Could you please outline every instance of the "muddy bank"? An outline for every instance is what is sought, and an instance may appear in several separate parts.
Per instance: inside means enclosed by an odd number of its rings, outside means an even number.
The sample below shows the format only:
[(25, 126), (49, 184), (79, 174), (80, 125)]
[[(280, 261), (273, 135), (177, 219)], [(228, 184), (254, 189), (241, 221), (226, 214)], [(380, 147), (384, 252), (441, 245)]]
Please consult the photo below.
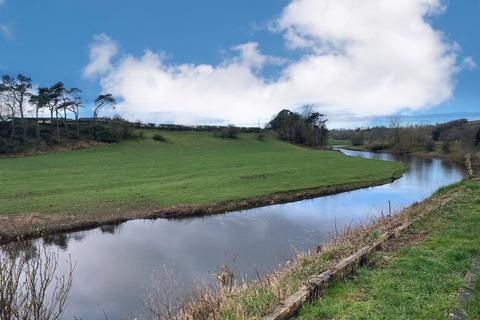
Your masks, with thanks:
[(192, 217), (211, 215), (241, 210), (308, 199), (361, 189), (390, 183), (400, 178), (403, 174), (396, 174), (388, 179), (339, 185), (277, 193), (266, 196), (201, 205), (183, 205), (164, 207), (156, 207), (149, 205), (142, 207), (133, 207), (114, 214), (100, 217), (93, 216), (50, 214), (36, 213), (21, 215), (6, 215), (0, 216), (0, 245), (16, 241), (38, 238), (56, 233), (79, 231), (95, 228), (105, 225), (119, 224), (134, 219), (155, 219), (159, 218), (170, 219), (184, 219)]

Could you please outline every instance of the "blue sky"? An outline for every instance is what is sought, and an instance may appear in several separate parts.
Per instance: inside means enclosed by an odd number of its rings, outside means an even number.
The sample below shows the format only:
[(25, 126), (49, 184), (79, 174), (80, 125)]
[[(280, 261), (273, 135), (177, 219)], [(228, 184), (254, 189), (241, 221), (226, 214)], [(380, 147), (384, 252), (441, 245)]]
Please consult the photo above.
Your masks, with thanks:
[[(350, 122), (361, 125), (378, 115), (382, 119), (393, 113), (409, 114), (411, 122), (426, 122), (457, 117), (479, 118), (480, 70), (474, 65), (480, 61), (480, 43), (478, 33), (480, 29), (480, 2), (461, 0), (441, 3), (447, 8), (441, 13), (425, 16), (423, 22), (443, 33), (442, 42), (454, 52), (456, 59), (446, 72), (440, 63), (429, 65), (433, 73), (446, 78), (443, 82), (426, 84), (424, 91), (432, 91), (433, 86), (441, 87), (450, 81), (452, 93), (446, 88), (432, 94), (423, 93), (413, 96), (408, 93), (402, 105), (397, 105), (382, 96), (373, 101), (362, 93), (352, 93), (352, 102), (341, 97), (349, 87), (330, 96), (331, 87), (319, 87), (318, 100), (314, 89), (291, 96), (267, 87), (273, 82), (277, 85), (286, 69), (313, 53), (320, 55), (317, 44), (313, 49), (287, 39), (287, 32), (307, 28), (296, 19), (304, 19), (302, 7), (286, 9), (292, 2), (286, 0), (238, 1), (185, 1), (63, 0), (4, 0), (0, 7), (0, 72), (13, 74), (22, 73), (31, 76), (37, 85), (49, 85), (61, 79), (67, 86), (83, 88), (86, 100), (90, 101), (101, 91), (112, 91), (122, 102), (116, 111), (129, 118), (137, 117), (145, 121), (194, 123), (235, 122), (239, 124), (251, 124), (268, 121), (269, 114), (276, 111), (281, 105), (294, 107), (312, 100), (320, 109), (339, 118), (338, 125), (346, 125)], [(161, 99), (156, 97), (171, 88), (186, 87), (215, 87), (223, 82), (231, 91), (226, 90), (224, 99), (216, 101), (219, 91), (206, 94), (185, 90), (187, 98), (179, 100), (167, 94)], [(109, 65), (86, 76), (85, 67), (92, 63), (91, 50), (95, 47), (104, 48), (105, 42), (114, 44), (115, 52), (108, 60)], [(196, 67), (205, 65), (221, 72), (227, 70), (225, 78), (205, 81), (203, 76), (191, 78), (180, 85), (174, 82), (176, 74), (186, 78)], [(299, 34), (304, 39), (327, 37), (327, 41), (334, 46), (340, 41), (328, 34), (303, 29)], [(128, 65), (138, 73), (157, 68), (160, 73), (149, 75), (152, 80), (135, 77), (127, 83), (124, 74), (131, 74)], [(316, 80), (315, 74), (302, 77), (306, 83), (294, 83), (284, 89), (291, 92)], [(265, 100), (250, 108), (244, 106), (258, 100), (257, 91), (262, 98), (267, 94), (275, 92), (275, 103)], [(362, 74), (371, 73), (361, 69), (359, 77), (350, 81), (358, 81), (358, 88), (375, 79), (362, 79)], [(150, 100), (138, 99), (136, 93), (149, 89)], [(183, 64), (193, 67), (191, 71), (168, 71)], [(403, 83), (391, 88), (414, 88), (417, 82)], [(425, 38), (413, 39), (419, 43), (431, 40), (432, 34), (426, 34)], [(413, 20), (424, 15), (409, 8)], [(357, 37), (353, 30), (345, 29), (347, 34), (339, 37)], [(329, 19), (318, 12), (319, 16), (304, 16), (316, 20)], [(238, 65), (245, 66), (236, 73), (228, 73)], [(170, 84), (162, 85), (166, 70)], [(348, 20), (353, 12), (346, 11), (342, 17)], [(392, 60), (384, 62), (382, 69), (396, 62)], [(234, 48), (243, 44), (256, 44), (250, 47)], [(152, 56), (144, 57), (145, 50), (151, 50)], [(232, 107), (225, 107), (230, 96), (232, 100)], [(103, 35), (100, 41), (94, 42), (95, 35)], [(243, 78), (246, 83), (237, 83), (235, 78)], [(424, 81), (425, 75), (419, 74), (419, 81)], [(250, 88), (250, 83), (257, 83), (258, 87)], [(351, 17), (361, 22), (362, 16)], [(325, 26), (319, 25), (317, 30), (324, 30)], [(419, 63), (428, 57), (421, 55)], [(264, 110), (261, 103), (270, 104)], [(376, 88), (364, 87), (367, 92)], [(448, 114), (443, 116), (424, 115)], [(363, 105), (356, 105), (357, 99)], [(183, 95), (181, 90), (176, 95)]]

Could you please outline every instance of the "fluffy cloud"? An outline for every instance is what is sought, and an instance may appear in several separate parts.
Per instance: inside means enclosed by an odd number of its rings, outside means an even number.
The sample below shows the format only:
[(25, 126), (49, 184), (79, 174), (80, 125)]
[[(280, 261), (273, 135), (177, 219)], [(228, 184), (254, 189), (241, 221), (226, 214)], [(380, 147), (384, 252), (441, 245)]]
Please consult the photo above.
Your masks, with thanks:
[(477, 69), (478, 66), (474, 59), (471, 57), (465, 57), (463, 61), (463, 67), (467, 69), (468, 70), (473, 70)]
[[(251, 125), (268, 120), (273, 114), (286, 107), (297, 107), (303, 104), (314, 104), (324, 112), (337, 114), (341, 113), (366, 116), (391, 114), (406, 109), (413, 110), (428, 107), (442, 102), (452, 96), (454, 74), (458, 71), (456, 64), (455, 46), (447, 41), (439, 31), (434, 30), (427, 20), (428, 16), (441, 13), (445, 9), (440, 0), (294, 0), (285, 8), (275, 23), (275, 32), (283, 33), (286, 46), (302, 54), (294, 61), (263, 55), (257, 43), (246, 43), (233, 48), (236, 56), (217, 65), (170, 64), (160, 54), (148, 51), (142, 56), (125, 55), (111, 65), (112, 57), (119, 51), (116, 43), (104, 35), (97, 36), (91, 48), (91, 61), (84, 73), (87, 78), (102, 73), (101, 82), (103, 89), (123, 99), (117, 110), (127, 118), (161, 122), (190, 123), (233, 123), (241, 125)], [(262, 77), (262, 69), (269, 64), (282, 65), (280, 75), (274, 80)]]
[(85, 68), (83, 72), (84, 77), (89, 78), (104, 74), (109, 71), (111, 71), (111, 61), (113, 57), (117, 54), (118, 50), (118, 44), (114, 41), (108, 36), (104, 34), (99, 34), (94, 36), (94, 39), (90, 47), (90, 62)]

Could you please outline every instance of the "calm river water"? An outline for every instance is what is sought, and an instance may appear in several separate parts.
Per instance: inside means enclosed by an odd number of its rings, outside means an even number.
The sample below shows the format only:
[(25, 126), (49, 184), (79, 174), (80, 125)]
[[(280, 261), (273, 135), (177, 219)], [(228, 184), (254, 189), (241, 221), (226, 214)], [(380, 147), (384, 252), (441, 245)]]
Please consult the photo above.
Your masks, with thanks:
[[(342, 150), (346, 155), (379, 159), (405, 161), (410, 167), (402, 178), (390, 184), (329, 196), (219, 215), (181, 220), (135, 220), (116, 226), (108, 226), (88, 231), (57, 235), (49, 239), (36, 240), (60, 250), (61, 262), (69, 255), (76, 264), (73, 285), (64, 319), (105, 319), (105, 313), (111, 319), (119, 319), (138, 314), (143, 312), (143, 300), (151, 275), (166, 265), (175, 270), (176, 276), (188, 290), (195, 283), (210, 279), (220, 265), (231, 264), (237, 272), (248, 278), (255, 277), (256, 272), (263, 274), (286, 262), (299, 250), (308, 250), (335, 234), (335, 225), (340, 232), (346, 225), (358, 223), (375, 216), (388, 212), (388, 200), (395, 211), (424, 199), (440, 187), (462, 180), (463, 170), (456, 165), (439, 160), (416, 157), (397, 159), (391, 154), (362, 152)], [(60, 271), (65, 267), (62, 262)]]

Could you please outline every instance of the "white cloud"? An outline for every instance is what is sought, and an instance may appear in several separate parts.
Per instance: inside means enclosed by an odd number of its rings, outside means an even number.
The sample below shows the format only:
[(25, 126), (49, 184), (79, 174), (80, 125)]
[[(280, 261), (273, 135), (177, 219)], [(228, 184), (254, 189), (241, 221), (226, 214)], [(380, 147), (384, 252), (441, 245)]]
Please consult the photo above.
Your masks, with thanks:
[[(99, 42), (97, 38), (91, 48), (91, 62), (84, 72), (87, 77), (103, 72), (101, 83), (104, 90), (123, 99), (116, 111), (129, 118), (163, 122), (190, 123), (221, 121), (243, 125), (255, 125), (259, 119), (265, 121), (284, 107), (292, 108), (308, 103), (314, 104), (325, 112), (372, 116), (387, 115), (405, 109), (413, 110), (433, 106), (451, 97), (454, 85), (453, 77), (457, 71), (455, 45), (449, 42), (427, 22), (427, 16), (445, 10), (440, 0), (293, 0), (283, 11), (275, 24), (276, 31), (283, 33), (287, 47), (300, 51), (301, 57), (294, 61), (263, 55), (255, 42), (242, 44), (233, 48), (237, 56), (218, 65), (170, 64), (159, 54), (148, 51), (141, 57), (129, 55), (119, 58), (113, 68), (110, 61), (119, 47), (104, 34)], [(284, 64), (279, 77), (273, 80), (262, 77), (262, 68), (269, 63)]]
[(118, 51), (119, 46), (118, 46), (117, 42), (113, 41), (110, 37), (104, 34), (99, 34), (94, 36), (94, 40), (90, 47), (89, 64), (85, 68), (83, 72), (84, 77), (89, 78), (104, 74), (111, 70), (111, 61)]
[(474, 59), (471, 57), (466, 57), (465, 59), (464, 57), (463, 64), (464, 68), (466, 68), (468, 70), (473, 70), (477, 69), (478, 66)]

